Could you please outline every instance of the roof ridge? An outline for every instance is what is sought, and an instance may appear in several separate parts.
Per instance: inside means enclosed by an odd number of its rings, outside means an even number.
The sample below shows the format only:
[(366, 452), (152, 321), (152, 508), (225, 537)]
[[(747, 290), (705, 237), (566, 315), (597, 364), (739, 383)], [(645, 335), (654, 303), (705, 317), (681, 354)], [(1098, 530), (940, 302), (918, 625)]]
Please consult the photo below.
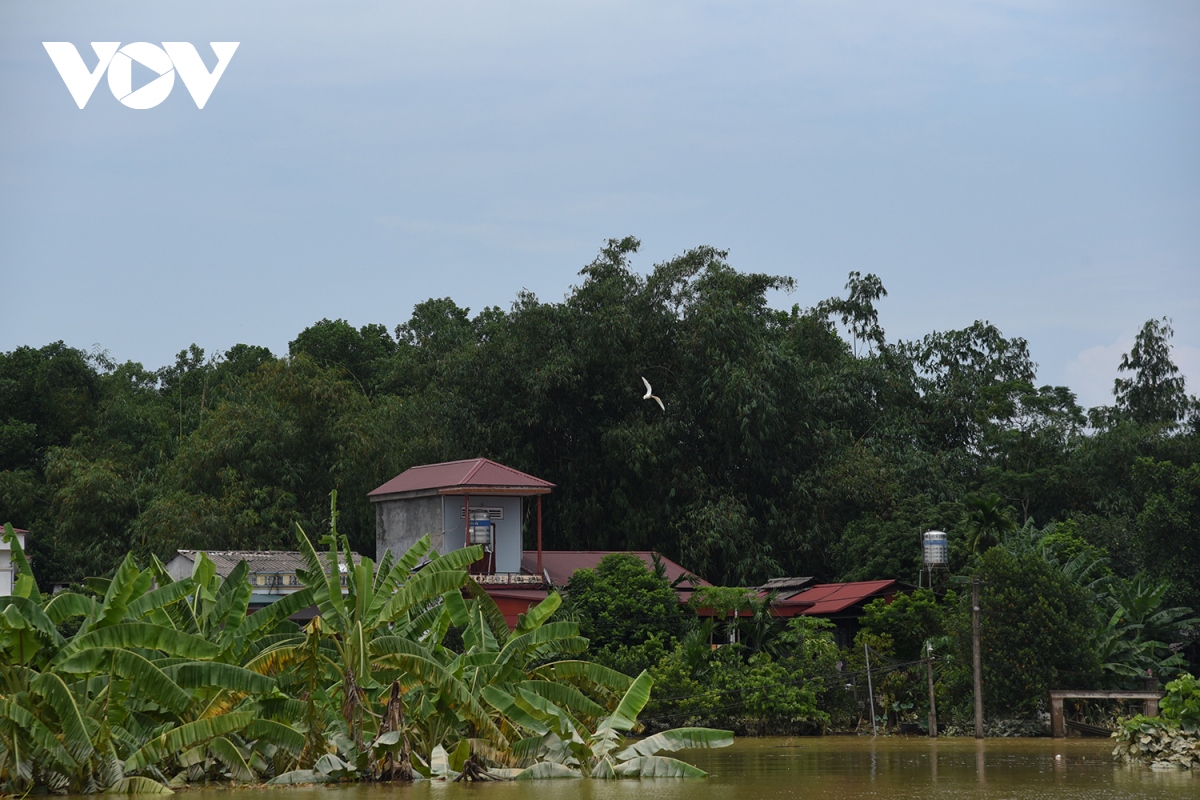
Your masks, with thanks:
[(533, 475), (509, 466), (490, 460), (492, 459), (483, 458), (482, 460), (507, 471), (515, 473), (529, 479), (543, 483), (550, 483), (544, 479), (539, 478)]
[(474, 476), (484, 465), (486, 463), (491, 463), (501, 467), (504, 466), (482, 457), (480, 457), (472, 460), (476, 462), (474, 466), (463, 479), (460, 480), (460, 485), (466, 485)]
[(404, 471), (422, 469), (452, 465), (457, 464), (467, 463), (480, 460), (478, 458), (472, 458), (468, 459), (461, 459), (445, 462), (441, 462), (430, 464), (421, 464), (410, 467)]

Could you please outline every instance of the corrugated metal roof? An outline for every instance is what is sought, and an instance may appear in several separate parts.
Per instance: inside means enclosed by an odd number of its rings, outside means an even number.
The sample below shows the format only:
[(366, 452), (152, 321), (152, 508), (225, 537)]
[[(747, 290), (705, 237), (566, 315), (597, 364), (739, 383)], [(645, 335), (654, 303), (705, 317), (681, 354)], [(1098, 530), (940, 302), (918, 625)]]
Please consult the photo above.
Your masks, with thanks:
[(465, 460), (412, 467), (369, 493), (368, 498), (400, 493), (435, 490), (444, 493), (465, 493), (471, 491), (518, 494), (544, 494), (555, 488), (554, 484), (484, 458)]
[(820, 584), (778, 602), (778, 606), (808, 606), (799, 613), (807, 615), (825, 615), (841, 612), (862, 601), (893, 593), (900, 587), (897, 580), (874, 581), (827, 584)]
[(778, 592), (780, 599), (791, 596), (810, 585), (813, 581), (813, 577), (782, 577), (769, 580), (757, 588), (760, 593)]
[[(562, 586), (568, 584), (572, 574), (579, 569), (594, 569), (604, 557), (616, 553), (626, 553), (640, 558), (649, 570), (653, 570), (654, 551), (592, 551), (542, 551), (542, 566), (548, 574), (553, 585)], [(667, 581), (671, 583), (689, 573), (685, 568), (660, 554), (659, 557), (665, 569)], [(537, 551), (524, 551), (521, 564), (522, 571), (532, 574), (537, 573)], [(681, 585), (686, 587), (711, 585), (697, 577), (695, 584), (685, 580)]]
[[(179, 554), (186, 557), (194, 563), (197, 553), (202, 552), (211, 560), (216, 568), (217, 575), (227, 577), (240, 561), (245, 560), (250, 573), (287, 574), (295, 574), (298, 570), (307, 568), (304, 558), (299, 551), (219, 551), (177, 550)], [(329, 560), (327, 552), (317, 550), (317, 557), (325, 569)], [(353, 563), (358, 564), (362, 558), (358, 553), (351, 553)]]

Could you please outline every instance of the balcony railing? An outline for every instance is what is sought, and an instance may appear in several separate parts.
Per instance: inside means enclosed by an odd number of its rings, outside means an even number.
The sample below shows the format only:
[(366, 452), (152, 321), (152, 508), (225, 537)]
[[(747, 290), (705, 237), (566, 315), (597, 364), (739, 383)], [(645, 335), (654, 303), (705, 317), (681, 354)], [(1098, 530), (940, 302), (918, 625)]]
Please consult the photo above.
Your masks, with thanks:
[(544, 583), (543, 576), (520, 573), (493, 573), (491, 574), (480, 574), (471, 576), (482, 586), (502, 586), (541, 587)]

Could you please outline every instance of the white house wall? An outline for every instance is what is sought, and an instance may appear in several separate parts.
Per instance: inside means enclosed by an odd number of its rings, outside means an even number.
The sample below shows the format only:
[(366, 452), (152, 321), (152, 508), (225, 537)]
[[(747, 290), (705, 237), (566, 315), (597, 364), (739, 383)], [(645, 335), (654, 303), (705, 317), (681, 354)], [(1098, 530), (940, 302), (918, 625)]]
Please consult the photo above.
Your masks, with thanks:
[[(13, 567), (11, 549), (7, 542), (0, 538), (0, 596), (11, 596), (15, 580), (15, 571)], [(17, 543), (24, 549), (25, 545), (25, 534), (16, 532)]]

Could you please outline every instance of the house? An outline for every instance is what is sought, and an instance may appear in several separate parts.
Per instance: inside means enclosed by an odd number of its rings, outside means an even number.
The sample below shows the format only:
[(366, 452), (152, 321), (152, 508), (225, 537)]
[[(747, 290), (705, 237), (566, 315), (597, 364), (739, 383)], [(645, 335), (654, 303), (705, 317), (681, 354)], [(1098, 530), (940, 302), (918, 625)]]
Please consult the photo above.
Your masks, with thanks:
[[(0, 535), (0, 596), (8, 596), (12, 594), (16, 577), (16, 573), (12, 559), (12, 546)], [(29, 531), (13, 528), (20, 549), (24, 550), (26, 546), (26, 537)]]
[[(542, 497), (555, 488), (555, 484), (484, 458), (412, 467), (367, 494), (376, 509), (376, 553), (381, 559), (386, 549), (398, 556), (423, 536), (429, 535), (434, 548), (443, 555), (473, 544), (482, 545), (485, 556), (470, 568), (473, 578), (497, 604), (512, 627), (520, 614), (547, 597), (552, 587), (565, 587), (576, 569), (593, 568), (611, 551), (543, 551), (542, 546)], [(689, 575), (682, 566), (658, 556), (669, 581), (678, 582), (681, 602), (686, 602), (694, 589), (708, 584)], [(536, 549), (524, 550), (526, 519), (534, 520)], [(652, 551), (633, 551), (652, 570), (656, 556)]]
[[(252, 590), (250, 604), (252, 611), (265, 606), (304, 587), (297, 572), (308, 567), (303, 555), (297, 551), (240, 551), (178, 550), (176, 556), (169, 560), (165, 566), (168, 573), (175, 581), (191, 577), (197, 559), (202, 552), (214, 565), (216, 574), (225, 580), (240, 561), (246, 561), (248, 569), (248, 579)], [(328, 570), (329, 556), (325, 551), (318, 551), (317, 556), (324, 570)], [(344, 587), (347, 579), (347, 566), (339, 562), (338, 567), (341, 577), (341, 582)], [(357, 565), (362, 557), (356, 553), (350, 553), (353, 563)], [(313, 613), (302, 614), (292, 618), (312, 619)]]
[(912, 585), (895, 580), (885, 580), (841, 583), (811, 584), (811, 578), (778, 578), (758, 588), (759, 596), (766, 596), (772, 591), (776, 592), (772, 605), (772, 613), (782, 617), (791, 617), (802, 615), (827, 618), (836, 624), (835, 639), (840, 647), (852, 645), (865, 604), (881, 598), (890, 603), (897, 594), (913, 591)]
[(475, 544), (483, 546), (485, 557), (471, 568), (473, 575), (502, 576), (501, 583), (539, 585), (543, 577), (538, 565), (527, 580), (516, 577), (529, 574), (522, 571), (524, 518), (536, 509), (537, 552), (541, 554), (542, 496), (554, 489), (554, 484), (484, 458), (412, 467), (369, 493), (368, 498), (376, 510), (376, 552), (379, 559), (389, 549), (398, 557), (424, 535), (429, 535), (435, 550), (442, 555)]
[[(551, 585), (566, 586), (574, 572), (580, 569), (595, 569), (603, 558), (614, 553), (622, 553), (638, 557), (650, 571), (655, 570), (655, 560), (662, 566), (666, 580), (680, 591), (688, 593), (696, 589), (710, 584), (687, 571), (684, 567), (654, 551), (604, 551), (600, 550), (564, 551), (542, 551), (542, 561), (546, 579)], [(536, 569), (535, 553), (529, 550), (523, 555), (522, 566), (527, 572)]]

